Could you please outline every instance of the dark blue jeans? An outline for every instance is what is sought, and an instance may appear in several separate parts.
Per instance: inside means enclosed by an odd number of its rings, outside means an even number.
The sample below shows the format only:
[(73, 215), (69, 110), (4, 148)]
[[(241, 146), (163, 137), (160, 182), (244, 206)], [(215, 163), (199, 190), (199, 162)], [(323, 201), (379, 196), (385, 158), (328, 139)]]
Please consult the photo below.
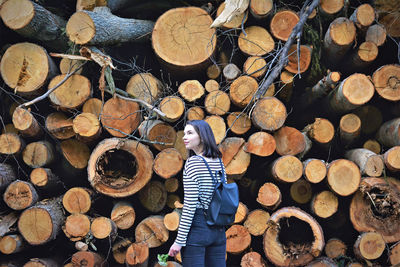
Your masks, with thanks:
[(207, 226), (204, 213), (202, 209), (197, 209), (195, 213), (187, 239), (186, 246), (182, 248), (182, 261), (183, 267), (225, 267), (226, 263), (225, 259), (226, 253), (226, 242), (225, 227), (217, 226)]

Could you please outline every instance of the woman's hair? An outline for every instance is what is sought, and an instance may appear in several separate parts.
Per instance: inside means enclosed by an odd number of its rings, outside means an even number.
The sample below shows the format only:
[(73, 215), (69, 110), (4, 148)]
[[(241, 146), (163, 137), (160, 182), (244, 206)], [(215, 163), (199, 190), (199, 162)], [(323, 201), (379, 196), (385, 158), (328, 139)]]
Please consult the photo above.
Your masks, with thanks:
[[(203, 155), (206, 157), (217, 158), (221, 158), (222, 154), (218, 148), (217, 144), (216, 143), (214, 135), (211, 128), (207, 122), (203, 120), (191, 120), (186, 123), (186, 125), (192, 125), (195, 130), (200, 137), (200, 139), (203, 145)], [(191, 150), (189, 150), (189, 156), (192, 156), (196, 154)]]

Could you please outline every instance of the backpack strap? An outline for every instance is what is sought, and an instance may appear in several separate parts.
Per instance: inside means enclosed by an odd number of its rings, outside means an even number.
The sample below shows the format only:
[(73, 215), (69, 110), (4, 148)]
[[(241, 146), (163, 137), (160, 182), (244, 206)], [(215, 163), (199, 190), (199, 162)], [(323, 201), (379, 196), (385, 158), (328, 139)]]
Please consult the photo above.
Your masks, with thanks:
[[(212, 172), (207, 162), (204, 157), (203, 157), (199, 155), (197, 155), (197, 157), (201, 158), (205, 164), (214, 183), (214, 185), (218, 183), (218, 181), (212, 173)], [(203, 206), (203, 210), (206, 210), (204, 204), (201, 202), (200, 193), (199, 191), (198, 199), (199, 203)], [(222, 170), (222, 171), (224, 174), (225, 176), (225, 174), (222, 163), (221, 159), (219, 159), (220, 161), (221, 166)], [(224, 180), (224, 181), (221, 182), (225, 182), (225, 177), (222, 177), (224, 178), (220, 178)]]

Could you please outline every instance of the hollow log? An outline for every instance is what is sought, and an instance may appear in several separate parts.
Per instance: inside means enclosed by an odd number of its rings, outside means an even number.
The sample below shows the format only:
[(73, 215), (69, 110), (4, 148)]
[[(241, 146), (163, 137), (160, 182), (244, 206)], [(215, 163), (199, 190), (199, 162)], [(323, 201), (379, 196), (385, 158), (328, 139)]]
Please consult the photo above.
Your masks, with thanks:
[(167, 148), (158, 153), (154, 160), (153, 169), (155, 173), (163, 178), (167, 179), (174, 176), (179, 172), (180, 172), (183, 166), (183, 159), (179, 151), (174, 148)]
[(273, 11), (274, 5), (272, 0), (252, 0), (254, 1), (250, 1), (249, 9), (251, 14), (257, 19), (261, 19), (260, 20), (269, 16)]
[(400, 228), (398, 212), (398, 208), (400, 205), (400, 182), (396, 179), (389, 177), (384, 178), (364, 178), (360, 185), (360, 189), (353, 197), (350, 206), (350, 219), (355, 229), (360, 232), (367, 232), (374, 231), (381, 234), (386, 243), (396, 242), (400, 240)]
[(116, 137), (124, 137), (130, 134), (137, 129), (140, 123), (141, 119), (141, 113), (140, 108), (138, 103), (122, 99), (115, 97), (117, 98), (111, 98), (104, 104), (103, 108), (103, 112), (101, 116), (101, 122), (104, 128), (112, 135)]
[(328, 61), (332, 64), (337, 64), (344, 57), (346, 53), (351, 47), (355, 39), (356, 35), (356, 27), (352, 21), (344, 17), (339, 17), (334, 20), (330, 25), (327, 31), (326, 31), (323, 43), (325, 58)]
[(266, 230), (268, 226), (267, 222), (270, 218), (270, 214), (267, 212), (261, 209), (257, 209), (250, 212), (247, 217), (243, 224), (243, 226), (247, 228), (248, 232), (253, 236), (259, 236), (263, 235)]
[(369, 4), (365, 4), (359, 5), (354, 11), (352, 15), (351, 15), (349, 19), (354, 22), (354, 23), (359, 30), (360, 28), (360, 31), (365, 33), (368, 28), (375, 20), (375, 11), (373, 7)]
[(356, 164), (351, 161), (344, 159), (338, 159), (333, 161), (328, 165), (327, 180), (328, 184), (332, 191), (341, 196), (348, 196), (356, 192), (360, 184), (361, 179), (361, 175), (360, 170)]
[[(225, 22), (222, 26), (223, 28), (228, 29), (240, 28), (242, 24), (243, 24), (247, 21), (248, 17), (248, 10), (244, 11), (244, 12), (233, 17), (231, 21), (229, 21)], [(225, 2), (224, 2), (220, 4), (217, 10), (216, 17), (217, 17), (224, 11), (226, 4)]]
[(221, 116), (225, 114), (229, 111), (231, 102), (228, 94), (223, 91), (219, 90), (218, 90), (208, 93), (204, 101), (205, 108), (208, 113)]
[(68, 190), (63, 196), (62, 201), (63, 206), (65, 210), (72, 214), (79, 213), (85, 213), (89, 211), (91, 207), (92, 203), (92, 200), (93, 192), (89, 189), (81, 187), (73, 187)]
[(7, 255), (9, 254), (13, 254), (24, 250), (27, 246), (25, 241), (24, 240), (21, 235), (15, 234), (11, 234), (9, 235), (3, 236), (0, 240), (0, 252)]
[(170, 125), (166, 123), (159, 120), (145, 120), (140, 124), (138, 128), (140, 136), (150, 141), (153, 147), (160, 151), (164, 149), (173, 147), (175, 143), (176, 139), (176, 132), (174, 128)]
[(257, 56), (251, 56), (249, 57), (248, 57), (244, 64), (243, 69), (243, 73), (244, 73), (253, 77), (257, 79), (263, 77), (267, 69), (267, 63), (264, 58)]
[(345, 157), (350, 160), (357, 164), (360, 169), (362, 176), (378, 177), (382, 175), (384, 164), (382, 157), (367, 149), (361, 148), (349, 150), (345, 152)]
[(372, 76), (372, 80), (376, 90), (379, 95), (385, 99), (391, 101), (396, 101), (400, 100), (400, 87), (399, 83), (400, 77), (400, 65), (391, 64), (393, 65), (386, 65), (382, 66), (375, 71)]
[(390, 249), (389, 259), (391, 264), (394, 265), (400, 263), (400, 244), (398, 241), (397, 243), (393, 245)]
[(43, 244), (55, 239), (64, 221), (64, 216), (62, 208), (59, 199), (55, 198), (53, 199), (48, 199), (37, 203), (33, 206), (29, 208), (24, 210), (21, 214), (18, 223), (18, 229), (21, 234), (28, 243), (32, 245), (38, 245)]
[(133, 226), (134, 222), (135, 222), (136, 216), (135, 210), (131, 204), (129, 202), (125, 201), (120, 201), (116, 203), (115, 203), (112, 209), (110, 217), (113, 222), (114, 220), (114, 222), (118, 228), (124, 230), (128, 229)]
[(238, 45), (240, 50), (244, 53), (250, 56), (262, 56), (272, 51), (275, 47), (275, 43), (272, 37), (268, 31), (264, 28), (259, 26), (251, 26), (244, 29), (246, 34), (242, 31), (238, 39)]
[(73, 123), (73, 129), (77, 136), (77, 139), (83, 142), (88, 143), (92, 143), (97, 140), (100, 136), (102, 127), (101, 126), (99, 119), (94, 114), (90, 113), (82, 113), (80, 114), (74, 118)]
[(261, 132), (256, 132), (251, 135), (246, 143), (244, 147), (244, 151), (253, 154), (264, 157), (268, 156), (274, 153), (274, 152), (276, 148), (276, 142), (273, 136), (268, 133), (259, 131)]
[(257, 202), (261, 204), (264, 208), (266, 208), (270, 210), (275, 210), (280, 204), (282, 200), (282, 196), (279, 187), (272, 183), (264, 183), (266, 184), (262, 185), (258, 192)]
[(215, 28), (209, 28), (213, 20), (206, 11), (197, 7), (182, 7), (168, 10), (157, 19), (152, 34), (152, 45), (156, 55), (160, 58), (161, 62), (163, 63), (173, 71), (183, 71), (189, 73), (197, 70), (206, 68), (210, 64), (209, 59), (215, 52), (216, 47)]
[(30, 260), (23, 265), (23, 267), (60, 267), (61, 265), (57, 260), (49, 258), (31, 258)]
[(241, 223), (246, 219), (249, 212), (249, 210), (245, 204), (239, 201), (239, 203), (235, 216), (234, 223)]
[(351, 55), (350, 64), (347, 65), (347, 68), (354, 72), (354, 70), (362, 70), (364, 69), (373, 63), (378, 56), (378, 48), (376, 44), (375, 43), (366, 41), (366, 42), (361, 43), (357, 50)]
[(360, 118), (361, 122), (361, 133), (363, 133), (369, 135), (376, 132), (378, 130), (382, 123), (383, 119), (381, 110), (371, 105), (364, 105), (354, 110), (353, 113), (357, 115)]
[(301, 45), (300, 47), (300, 51), (297, 50), (297, 45), (293, 45), (289, 48), (288, 55), (288, 63), (285, 67), (285, 70), (295, 74), (299, 73), (303, 73), (308, 70), (309, 67), (311, 63), (311, 59), (312, 49), (310, 46), (305, 45)]
[(83, 104), (82, 108), (82, 112), (88, 113), (92, 113), (93, 114), (97, 117), (99, 117), (102, 112), (103, 106), (103, 104), (101, 100), (97, 98), (90, 98)]
[(287, 116), (286, 107), (281, 101), (274, 97), (266, 97), (257, 101), (255, 105), (251, 116), (253, 124), (257, 127), (267, 131), (273, 131), (279, 129), (283, 125), (285, 121)]
[(248, 230), (244, 226), (235, 224), (229, 227), (229, 228), (226, 232), (226, 250), (227, 252), (235, 255), (240, 254), (243, 252), (250, 246), (251, 242), (251, 236)]
[(181, 217), (182, 212), (181, 209), (174, 209), (172, 212), (165, 215), (164, 218), (163, 222), (165, 227), (170, 231), (177, 231), (179, 226), (179, 224)]
[(381, 234), (374, 232), (365, 232), (367, 233), (363, 233), (359, 236), (354, 244), (353, 249), (355, 256), (360, 259), (373, 260), (379, 258), (383, 253), (386, 247), (386, 244)]
[(107, 263), (101, 255), (95, 252), (87, 251), (78, 251), (72, 255), (71, 260), (73, 266), (82, 266), (86, 265), (87, 266), (91, 266), (106, 267)]
[(169, 232), (165, 227), (163, 223), (163, 216), (154, 215), (148, 217), (143, 220), (136, 226), (135, 233), (135, 238), (136, 242), (143, 242), (147, 244), (149, 248), (158, 247), (167, 241), (169, 237)]
[(271, 171), (272, 177), (276, 180), (280, 182), (288, 183), (292, 183), (295, 182), (300, 179), (303, 173), (303, 166), (301, 161), (297, 158), (293, 156), (289, 155), (285, 155), (278, 158), (272, 162), (271, 167)]
[(327, 171), (326, 163), (323, 160), (311, 158), (306, 160), (303, 163), (303, 171), (305, 179), (311, 183), (318, 183), (320, 182), (326, 177)]
[(385, 27), (383, 25), (377, 24), (375, 24), (368, 27), (365, 38), (365, 41), (374, 43), (379, 47), (383, 45), (386, 41), (387, 36)]
[(129, 239), (124, 238), (119, 241), (117, 241), (113, 244), (112, 249), (113, 257), (115, 261), (119, 264), (124, 264), (126, 259), (126, 252), (128, 248), (132, 243)]
[(337, 89), (333, 91), (329, 94), (327, 98), (329, 106), (329, 111), (336, 114), (342, 114), (352, 110), (368, 102), (373, 97), (375, 89), (374, 86), (370, 80), (366, 75), (359, 73), (354, 73), (341, 82)]
[(339, 203), (338, 198), (330, 191), (322, 191), (314, 196), (311, 202), (311, 209), (314, 214), (322, 218), (326, 218), (330, 217), (335, 213), (338, 211), (338, 207)]
[(24, 96), (31, 97), (36, 96), (42, 93), (41, 89), (47, 82), (50, 79), (57, 73), (57, 68), (47, 53), (45, 49), (35, 44), (25, 42), (23, 43), (18, 43), (13, 45), (8, 48), (1, 58), (0, 69), (1, 76), (6, 84), (16, 92)]
[(219, 149), (222, 154), (222, 160), (225, 167), (226, 173), (228, 177), (233, 179), (237, 178), (241, 178), (247, 170), (250, 164), (250, 158), (251, 160), (250, 154), (244, 151), (244, 145), (245, 141), (243, 138), (235, 137), (229, 137), (219, 144)]
[(125, 262), (127, 267), (147, 267), (148, 265), (149, 252), (149, 248), (147, 244), (144, 242), (140, 242), (142, 243), (134, 243), (129, 246), (126, 252), (126, 260)]
[[(154, 22), (150, 21), (123, 18), (113, 15), (108, 7), (97, 7), (92, 11), (79, 11), (73, 14), (69, 19), (66, 25), (66, 31), (67, 35), (72, 42), (79, 44), (106, 46), (114, 45), (123, 42), (135, 42), (147, 40), (154, 26)], [(120, 29), (117, 31), (109, 31), (109, 29)]]
[(326, 242), (325, 249), (325, 253), (329, 258), (334, 259), (341, 256), (345, 256), (346, 254), (347, 249), (347, 245), (341, 240), (337, 238), (331, 238)]
[(207, 92), (209, 92), (213, 91), (218, 90), (220, 89), (220, 85), (219, 84), (216, 80), (212, 79), (208, 80), (207, 80), (204, 87)]
[(228, 115), (226, 119), (227, 121), (227, 125), (230, 130), (237, 135), (242, 135), (246, 133), (251, 127), (251, 120), (246, 114), (239, 112), (233, 112)]
[(312, 196), (312, 191), (311, 184), (307, 181), (303, 179), (299, 179), (291, 185), (290, 190), (290, 195), (292, 199), (296, 202), (300, 204), (304, 204), (310, 201)]
[(117, 236), (117, 227), (115, 223), (109, 218), (101, 216), (96, 218), (91, 222), (90, 231), (96, 239), (108, 239), (112, 241), (110, 242), (113, 242)]
[(205, 88), (202, 85), (198, 80), (187, 80), (178, 86), (178, 91), (180, 94), (185, 100), (189, 102), (193, 102), (199, 99), (203, 96), (205, 92)]
[(216, 143), (219, 144), (220, 144), (225, 137), (226, 133), (226, 125), (222, 117), (221, 117), (217, 115), (206, 116), (205, 120), (210, 126), (215, 137)]
[(82, 69), (81, 67), (78, 71), (77, 69), (82, 63), (82, 61), (81, 60), (77, 60), (66, 58), (62, 58), (59, 64), (59, 67), (61, 74), (66, 74), (71, 73), (76, 70), (75, 74), (80, 74), (82, 73)]
[(241, 73), (240, 69), (234, 64), (232, 63), (228, 63), (223, 69), (223, 75), (225, 79), (229, 82), (234, 80), (237, 78), (238, 78)]
[(274, 14), (274, 15), (271, 20), (270, 25), (270, 30), (272, 35), (276, 38), (283, 41), (287, 41), (293, 29), (299, 21), (300, 19), (298, 15), (293, 11), (289, 10), (283, 10)]
[(320, 12), (326, 16), (332, 16), (339, 13), (344, 7), (344, 0), (321, 0), (320, 5)]
[(83, 239), (89, 234), (90, 230), (90, 223), (91, 225), (90, 219), (87, 215), (79, 213), (75, 213), (70, 215), (66, 218), (64, 225), (63, 224), (62, 229), (67, 238), (75, 242)]
[(0, 154), (17, 156), (18, 155), (22, 152), (25, 147), (25, 143), (22, 138), (20, 138), (18, 134), (7, 132), (9, 133), (4, 133), (0, 135)]
[(64, 170), (71, 174), (78, 173), (85, 169), (87, 167), (90, 154), (90, 150), (86, 144), (74, 139), (69, 139), (61, 142), (60, 146), (62, 157), (62, 162)]
[[(320, 255), (323, 249), (325, 243), (322, 228), (314, 218), (307, 213), (296, 207), (286, 207), (281, 209), (280, 209), (271, 215), (269, 222), (269, 226), (266, 231), (263, 238), (263, 246), (266, 257), (274, 264), (277, 266), (304, 266)], [(305, 223), (311, 228), (313, 238), (312, 242), (303, 241), (299, 244), (292, 243), (287, 246), (281, 243), (279, 239), (281, 232), (280, 226), (283, 225), (282, 219), (289, 219), (292, 217)], [(302, 249), (296, 248), (296, 245), (301, 245)], [(294, 228), (295, 224), (288, 226)]]
[(31, 183), (20, 180), (16, 180), (9, 185), (6, 189), (3, 195), (3, 199), (7, 206), (14, 210), (23, 210), (35, 204), (39, 199), (38, 193)]
[(381, 150), (381, 146), (379, 142), (373, 139), (369, 139), (363, 144), (363, 148), (367, 149), (377, 154), (380, 154)]
[(287, 126), (283, 126), (278, 130), (274, 132), (274, 138), (276, 142), (276, 151), (280, 156), (289, 155), (296, 155), (304, 151), (306, 146), (305, 138), (301, 132), (295, 128)]
[(240, 266), (243, 267), (267, 267), (267, 265), (265, 261), (258, 252), (253, 251), (246, 253), (241, 259)]
[[(66, 25), (66, 21), (59, 16), (52, 13), (37, 3), (27, 0), (11, 0), (3, 4), (0, 13), (0, 15), (5, 25), (19, 34), (29, 39), (35, 39), (40, 41), (47, 46), (59, 51), (63, 51), (67, 49), (67, 39), (63, 33), (63, 29)], [(16, 18), (15, 14), (21, 14)]]
[(229, 92), (229, 96), (232, 102), (232, 103), (241, 108), (243, 108), (253, 101), (253, 97), (258, 88), (258, 83), (253, 77), (247, 76), (240, 76), (240, 77), (234, 80), (230, 86)]
[(54, 137), (60, 140), (65, 140), (70, 138), (74, 136), (75, 134), (73, 130), (73, 122), (72, 118), (68, 118), (64, 113), (59, 112), (55, 112), (50, 114), (46, 117), (45, 124), (45, 126), (48, 132)]
[(344, 146), (348, 146), (353, 143), (359, 138), (361, 130), (361, 120), (356, 114), (350, 113), (347, 114), (342, 116), (339, 123), (339, 134), (341, 141), (341, 142)]
[(40, 141), (36, 142), (33, 142), (27, 145), (23, 151), (22, 154), (22, 158), (25, 163), (29, 166), (33, 168), (37, 168), (45, 166), (47, 166), (52, 163), (55, 159), (55, 152), (53, 146), (50, 142), (46, 141)]
[[(132, 195), (144, 187), (149, 181), (152, 175), (153, 155), (148, 147), (136, 141), (127, 139), (109, 138), (100, 142), (92, 152), (88, 164), (88, 180), (94, 189), (103, 194), (114, 197), (124, 197)], [(124, 170), (122, 173), (120, 170)]]
[(145, 187), (139, 191), (139, 198), (140, 202), (143, 206), (145, 208), (151, 212), (155, 213), (159, 212), (165, 207), (167, 199), (167, 193), (165, 189), (164, 184), (159, 181), (149, 181), (151, 182), (147, 183)]
[(166, 115), (164, 119), (169, 122), (174, 122), (178, 120), (184, 113), (185, 109), (185, 104), (183, 100), (180, 97), (176, 96), (168, 96), (164, 98), (160, 101), (159, 107), (160, 105), (160, 110)]
[(7, 187), (14, 181), (17, 179), (17, 178), (13, 169), (11, 165), (4, 163), (0, 163), (0, 191), (2, 191)]
[(392, 147), (395, 146), (400, 145), (400, 118), (394, 118), (394, 119), (384, 122), (380, 127), (376, 135), (377, 141), (381, 144), (388, 147)]
[(160, 80), (155, 77), (150, 73), (139, 73), (132, 76), (129, 80), (126, 86), (126, 92), (131, 95), (135, 98), (145, 101), (146, 103), (153, 104), (161, 95), (163, 91), (164, 86)]
[[(81, 107), (86, 100), (90, 97), (91, 93), (91, 84), (88, 78), (84, 76), (78, 74), (74, 74), (69, 78), (55, 90), (49, 94), (49, 98), (51, 102), (55, 105), (59, 107), (63, 110), (74, 109)], [(62, 81), (66, 76), (66, 74), (62, 74), (54, 77), (50, 82), (47, 89), (50, 89), (54, 87)]]
[(42, 135), (44, 133), (43, 132), (38, 122), (34, 116), (32, 115), (30, 111), (22, 108), (17, 107), (19, 108), (16, 108), (12, 116), (12, 120), (13, 124), (18, 131), (25, 137), (29, 137), (36, 138)]

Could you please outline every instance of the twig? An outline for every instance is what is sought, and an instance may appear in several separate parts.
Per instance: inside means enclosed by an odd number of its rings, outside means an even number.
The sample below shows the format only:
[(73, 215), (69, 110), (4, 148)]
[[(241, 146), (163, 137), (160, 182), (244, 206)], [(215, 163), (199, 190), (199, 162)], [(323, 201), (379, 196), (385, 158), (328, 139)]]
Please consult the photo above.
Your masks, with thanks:
[(27, 107), (36, 103), (44, 99), (55, 90), (59, 87), (74, 74), (80, 69), (81, 69), (84, 64), (86, 64), (86, 62), (85, 62), (80, 65), (73, 71), (67, 74), (59, 83), (42, 95), (28, 102), (19, 105), (19, 107)]
[(289, 49), (293, 42), (295, 38), (300, 39), (303, 27), (308, 17), (318, 4), (319, 4), (320, 0), (313, 0), (311, 4), (307, 7), (308, 1), (305, 3), (300, 14), (300, 20), (293, 29), (289, 37), (284, 46), (280, 52), (280, 57), (278, 62), (269, 75), (266, 80), (263, 84), (257, 91), (255, 95), (256, 101), (260, 99), (265, 93), (269, 87), (282, 70), (285, 65), (286, 67), (288, 60), (287, 56)]

